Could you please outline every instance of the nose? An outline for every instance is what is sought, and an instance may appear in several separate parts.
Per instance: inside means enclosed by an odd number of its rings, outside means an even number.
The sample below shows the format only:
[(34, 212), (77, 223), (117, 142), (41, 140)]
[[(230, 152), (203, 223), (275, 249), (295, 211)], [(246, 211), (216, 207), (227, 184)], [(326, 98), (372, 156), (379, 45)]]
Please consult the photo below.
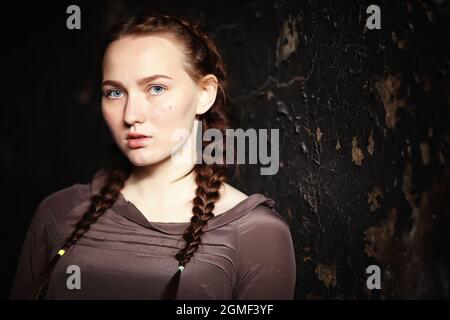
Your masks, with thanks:
[(139, 122), (141, 123), (145, 121), (146, 115), (146, 110), (145, 99), (144, 99), (138, 95), (134, 95), (130, 94), (128, 97), (125, 108), (124, 120), (128, 125), (132, 126), (134, 123)]

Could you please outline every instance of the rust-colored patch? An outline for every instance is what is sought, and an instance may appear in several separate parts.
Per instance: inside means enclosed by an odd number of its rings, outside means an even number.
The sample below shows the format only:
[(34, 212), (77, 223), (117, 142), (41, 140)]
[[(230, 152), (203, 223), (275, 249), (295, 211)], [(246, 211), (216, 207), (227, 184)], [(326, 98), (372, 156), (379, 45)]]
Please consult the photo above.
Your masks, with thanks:
[(293, 18), (293, 16), (289, 15), (288, 19), (283, 25), (281, 29), (280, 35), (277, 42), (276, 58), (276, 62), (275, 62), (277, 66), (283, 61), (289, 58), (290, 55), (297, 50), (297, 48), (299, 41), (299, 34), (297, 30), (297, 18)]
[(375, 146), (375, 142), (373, 138), (373, 130), (371, 130), (369, 135), (368, 142), (367, 150), (370, 155), (373, 155)]
[(318, 277), (318, 279), (322, 281), (327, 288), (336, 286), (336, 263), (330, 265), (326, 265), (322, 264), (319, 263), (315, 269), (315, 271)]
[(425, 165), (428, 165), (430, 160), (429, 151), (429, 147), (427, 143), (423, 142), (421, 142), (420, 145), (421, 156), (422, 160)]
[(396, 115), (398, 108), (406, 107), (406, 100), (400, 98), (399, 94), (399, 90), (401, 85), (400, 75), (398, 74), (396, 75), (389, 75), (387, 78), (378, 80), (375, 85), (378, 92), (383, 103), (385, 110), (385, 120), (387, 127), (392, 129), (395, 128), (396, 123), (397, 119)]
[(373, 189), (373, 191), (368, 193), (368, 200), (369, 208), (370, 212), (373, 212), (380, 208), (382, 206), (379, 204), (379, 200), (382, 199), (383, 199), (383, 193), (381, 189), (376, 186)]
[(384, 261), (385, 256), (384, 258), (383, 254), (385, 253), (384, 246), (390, 244), (394, 235), (395, 229), (395, 225), (397, 218), (397, 210), (393, 207), (389, 212), (387, 221), (383, 222), (380, 226), (376, 227), (371, 227), (364, 232), (365, 252), (369, 257), (373, 257), (380, 261)]
[(341, 149), (341, 146), (338, 138), (335, 148), (337, 151)]
[(352, 160), (356, 165), (360, 166), (362, 165), (362, 161), (364, 157), (364, 156), (361, 150), (358, 146), (358, 137), (356, 136), (352, 138), (352, 150), (351, 152), (352, 156)]

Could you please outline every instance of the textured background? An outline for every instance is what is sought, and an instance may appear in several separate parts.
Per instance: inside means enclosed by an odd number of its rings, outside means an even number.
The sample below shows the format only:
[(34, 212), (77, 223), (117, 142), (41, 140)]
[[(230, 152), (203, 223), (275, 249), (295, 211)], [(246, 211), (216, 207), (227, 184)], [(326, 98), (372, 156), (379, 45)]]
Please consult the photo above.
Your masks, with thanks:
[[(25, 7), (12, 4), (3, 7), (2, 31), (3, 77), (8, 86), (3, 86), (0, 154), (4, 230), (6, 254), (2, 264), (1, 297), (7, 297), (25, 232), (37, 204), (48, 194), (78, 182), (87, 183), (106, 157), (111, 138), (100, 114), (100, 91), (96, 81), (97, 54), (102, 36), (112, 22), (126, 14), (145, 10), (160, 9), (193, 16), (216, 39), (226, 61), (231, 78), (231, 93), (234, 113), (241, 128), (280, 128), (280, 170), (276, 176), (260, 176), (258, 165), (242, 166), (240, 179), (232, 183), (247, 193), (264, 193), (276, 201), (276, 209), (290, 224), (297, 257), (297, 299), (371, 299), (450, 297), (449, 218), (449, 82), (450, 60), (448, 39), (450, 8), (449, 1), (256, 1), (143, 1), (53, 2)], [(70, 3), (81, 6), (82, 29), (74, 32), (66, 29), (66, 8)], [(366, 287), (366, 268), (373, 263), (382, 268), (382, 290), (369, 291)], [(372, 3), (381, 7), (381, 30), (365, 29), (366, 9)]]

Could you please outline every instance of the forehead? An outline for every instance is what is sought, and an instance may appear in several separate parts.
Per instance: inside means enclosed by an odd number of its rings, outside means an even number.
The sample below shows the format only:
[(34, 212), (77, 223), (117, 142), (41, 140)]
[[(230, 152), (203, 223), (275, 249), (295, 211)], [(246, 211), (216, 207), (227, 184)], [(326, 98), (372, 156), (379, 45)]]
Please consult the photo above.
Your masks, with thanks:
[(106, 50), (103, 62), (103, 69), (104, 75), (108, 74), (108, 76), (118, 78), (125, 76), (144, 77), (153, 74), (163, 74), (176, 77), (175, 76), (185, 72), (184, 70), (185, 64), (184, 55), (179, 45), (168, 35), (158, 35), (138, 36), (134, 37), (128, 36), (112, 42)]

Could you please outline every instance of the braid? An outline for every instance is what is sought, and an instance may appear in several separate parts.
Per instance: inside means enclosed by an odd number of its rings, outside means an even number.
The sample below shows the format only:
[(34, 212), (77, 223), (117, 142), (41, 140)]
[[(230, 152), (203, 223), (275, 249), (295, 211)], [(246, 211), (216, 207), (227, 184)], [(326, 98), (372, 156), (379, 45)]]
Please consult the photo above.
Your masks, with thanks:
[(129, 168), (112, 168), (107, 171), (107, 181), (100, 191), (100, 195), (95, 195), (91, 197), (91, 203), (89, 207), (75, 226), (75, 229), (57, 254), (53, 257), (40, 274), (32, 293), (31, 299), (41, 299), (45, 293), (51, 274), (53, 270), (60, 258), (67, 251), (76, 244), (77, 241), (89, 230), (91, 225), (95, 223), (114, 203), (118, 197), (126, 179), (129, 174)]
[[(112, 27), (111, 31), (107, 38), (102, 50), (102, 58), (108, 45), (112, 42), (125, 36), (134, 35), (147, 35), (168, 32), (176, 36), (184, 46), (187, 59), (191, 68), (187, 71), (193, 80), (198, 80), (202, 75), (213, 74), (217, 77), (219, 92), (213, 105), (207, 112), (196, 117), (201, 120), (203, 132), (210, 128), (219, 129), (224, 136), (230, 125), (229, 114), (227, 109), (229, 103), (226, 95), (227, 85), (227, 73), (225, 65), (217, 48), (211, 39), (195, 25), (185, 18), (169, 15), (152, 14), (154, 15), (133, 17)], [(175, 256), (178, 262), (178, 269), (175, 274), (170, 280), (162, 295), (162, 299), (176, 299), (182, 270), (191, 259), (202, 243), (203, 229), (214, 215), (215, 204), (220, 198), (220, 189), (226, 179), (225, 164), (207, 164), (203, 163), (194, 165), (195, 181), (197, 185), (192, 209), (193, 215), (189, 225), (184, 232), (182, 237), (185, 242), (184, 247), (179, 250)], [(52, 258), (41, 274), (33, 291), (33, 298), (38, 298), (44, 293), (52, 271), (60, 258), (68, 250), (74, 246), (77, 242), (89, 229), (116, 201), (132, 169), (131, 163), (120, 153), (118, 163), (112, 166), (111, 170), (107, 170), (107, 181), (98, 195), (92, 196), (90, 206), (76, 225), (75, 229), (56, 256)], [(204, 149), (209, 143), (203, 141), (202, 146)], [(227, 141), (223, 141), (224, 146)]]
[(209, 166), (202, 164), (195, 165), (196, 180), (197, 186), (195, 198), (193, 200), (193, 215), (190, 225), (183, 235), (183, 239), (187, 242), (185, 246), (177, 255), (177, 258), (183, 266), (185, 264), (189, 261), (201, 242), (200, 236), (203, 234), (202, 228), (206, 225), (209, 219), (213, 217), (214, 204), (219, 198), (219, 189), (222, 184), (222, 177), (215, 176), (211, 166)]
[[(226, 179), (225, 165), (216, 164), (206, 164), (203, 163), (194, 165), (195, 181), (197, 185), (195, 196), (193, 200), (193, 216), (190, 224), (183, 234), (185, 245), (175, 256), (179, 263), (178, 269), (167, 285), (162, 295), (162, 299), (176, 299), (180, 280), (181, 273), (199, 247), (202, 242), (203, 229), (207, 224), (208, 220), (214, 217), (213, 211), (216, 203), (220, 197), (219, 191)], [(207, 112), (198, 117), (202, 120), (203, 132), (210, 128), (218, 128), (224, 135), (226, 127), (229, 127), (229, 120), (228, 115), (225, 109), (227, 103), (226, 88), (227, 73), (222, 59), (216, 47), (206, 34), (199, 29), (197, 25), (192, 24), (184, 19), (173, 16), (171, 17), (186, 29), (192, 36), (192, 41), (201, 44), (198, 46), (192, 46), (198, 50), (191, 55), (195, 57), (194, 65), (205, 66), (205, 73), (213, 73), (218, 79), (218, 86), (220, 91), (212, 108)], [(202, 140), (202, 148), (204, 149), (209, 143)]]
[(193, 216), (190, 224), (183, 234), (183, 238), (185, 241), (185, 245), (175, 256), (179, 263), (179, 268), (166, 287), (162, 295), (162, 299), (176, 299), (178, 290), (181, 272), (197, 250), (202, 242), (201, 237), (204, 233), (202, 229), (207, 225), (208, 220), (214, 217), (213, 211), (215, 206), (215, 202), (220, 198), (219, 190), (222, 186), (226, 176), (224, 171), (221, 167), (216, 165), (196, 164), (194, 170), (196, 176), (195, 180), (197, 185), (195, 198), (193, 200)]

